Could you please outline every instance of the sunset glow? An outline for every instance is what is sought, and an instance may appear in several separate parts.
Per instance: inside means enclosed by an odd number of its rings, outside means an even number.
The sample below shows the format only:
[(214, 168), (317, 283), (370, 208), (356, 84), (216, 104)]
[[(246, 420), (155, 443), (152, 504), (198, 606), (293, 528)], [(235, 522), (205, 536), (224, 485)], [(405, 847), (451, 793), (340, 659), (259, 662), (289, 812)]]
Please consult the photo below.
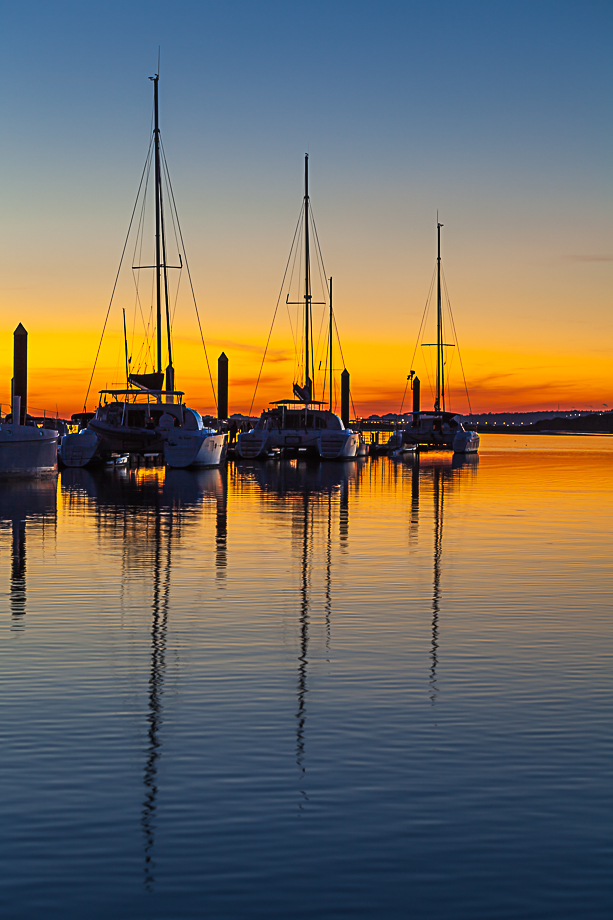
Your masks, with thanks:
[[(62, 7), (57, 14), (41, 4), (35, 23), (15, 6), (6, 25), (5, 78), (15, 89), (4, 119), (5, 143), (0, 333), (0, 402), (7, 409), (12, 371), (12, 331), (21, 321), (29, 332), (29, 403), (32, 410), (65, 416), (82, 409), (150, 136), (152, 74), (162, 41), (160, 89), (162, 131), (215, 387), (218, 355), (224, 350), (230, 361), (230, 412), (260, 411), (270, 401), (292, 395), (294, 346), (285, 303), (281, 303), (255, 400), (254, 390), (302, 198), (302, 157), (310, 151), (311, 199), (328, 276), (334, 276), (336, 316), (357, 415), (399, 411), (409, 370), (421, 377), (424, 406), (432, 402), (428, 372), (420, 351), (410, 367), (435, 260), (437, 211), (444, 226), (442, 255), (473, 412), (611, 407), (611, 293), (610, 122), (602, 117), (610, 81), (608, 55), (592, 52), (602, 34), (595, 8), (565, 7), (553, 18), (530, 7), (477, 4), (465, 21), (452, 3), (441, 21), (421, 6), (391, 7), (389, 21), (368, 4), (352, 19), (342, 3), (307, 25), (310, 53), (322, 64), (309, 72), (308, 92), (293, 59), (282, 50), (303, 24), (296, 9), (272, 4), (257, 13), (244, 3), (238, 18), (222, 8), (185, 3), (182, 16), (167, 21), (161, 6), (144, 33), (136, 2), (122, 12), (123, 29), (119, 35), (106, 18), (91, 9)], [(206, 413), (216, 409), (187, 279), (183, 274), (175, 321), (176, 380), (190, 404)], [(87, 404), (93, 410), (98, 389), (125, 379), (121, 309), (126, 309), (131, 350), (140, 347), (129, 246)], [(450, 381), (452, 409), (470, 411), (458, 359), (452, 359)], [(572, 69), (563, 49), (574, 42)], [(436, 67), (428, 49), (438, 47)], [(344, 365), (337, 353), (336, 377)]]

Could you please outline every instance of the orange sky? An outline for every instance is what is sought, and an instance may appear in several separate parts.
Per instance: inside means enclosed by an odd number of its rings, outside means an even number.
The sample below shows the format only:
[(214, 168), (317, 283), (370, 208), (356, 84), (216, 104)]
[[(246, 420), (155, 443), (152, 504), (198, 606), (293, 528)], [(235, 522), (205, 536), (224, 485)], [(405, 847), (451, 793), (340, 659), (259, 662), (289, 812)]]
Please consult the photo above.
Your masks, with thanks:
[[(433, 402), (421, 351), (410, 365), (436, 257), (436, 218), (441, 215), (443, 260), (473, 411), (612, 407), (611, 385), (613, 326), (613, 230), (610, 198), (611, 122), (601, 116), (610, 104), (610, 56), (606, 42), (610, 24), (603, 8), (568, 4), (552, 18), (546, 9), (484, 3), (478, 16), (442, 15), (426, 5), (394, 4), (383, 18), (374, 4), (359, 19), (341, 6), (313, 9), (307, 23), (290, 3), (284, 20), (265, 8), (192, 5), (178, 18), (169, 9), (122, 5), (120, 31), (112, 15), (89, 5), (59, 5), (32, 16), (18, 4), (5, 17), (4, 81), (11, 86), (3, 116), (3, 191), (0, 252), (0, 402), (7, 409), (12, 371), (12, 331), (22, 321), (30, 335), (29, 407), (66, 416), (82, 408), (151, 132), (151, 75), (163, 35), (160, 111), (162, 134), (213, 372), (222, 349), (230, 357), (230, 411), (248, 411), (302, 199), (304, 152), (309, 151), (311, 199), (328, 276), (334, 276), (335, 310), (358, 415), (399, 410), (408, 371), (415, 369), (422, 380), (423, 405)], [(190, 405), (205, 411), (214, 408), (186, 276), (182, 278), (175, 321), (176, 379)], [(137, 354), (140, 332), (130, 267), (141, 255), (130, 240), (92, 390), (122, 380), (122, 308), (127, 312), (131, 351)], [(295, 350), (283, 297), (254, 409), (291, 395)], [(457, 359), (451, 366), (452, 409), (468, 411)], [(300, 33), (310, 48), (308, 81), (290, 53)], [(151, 304), (145, 281), (140, 292), (145, 313)], [(169, 261), (177, 258), (169, 219)], [(433, 69), (432, 48), (445, 49)]]

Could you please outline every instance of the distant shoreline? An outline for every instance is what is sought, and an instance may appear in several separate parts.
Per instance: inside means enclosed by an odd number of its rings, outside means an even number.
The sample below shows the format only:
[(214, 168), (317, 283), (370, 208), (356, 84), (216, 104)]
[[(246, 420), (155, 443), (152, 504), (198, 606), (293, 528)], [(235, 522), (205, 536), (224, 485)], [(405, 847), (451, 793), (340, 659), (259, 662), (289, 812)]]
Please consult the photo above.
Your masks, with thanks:
[(530, 428), (487, 426), (478, 426), (477, 431), (482, 434), (527, 435), (577, 436), (608, 437), (613, 437), (613, 432), (585, 431), (576, 431), (552, 429), (537, 430)]

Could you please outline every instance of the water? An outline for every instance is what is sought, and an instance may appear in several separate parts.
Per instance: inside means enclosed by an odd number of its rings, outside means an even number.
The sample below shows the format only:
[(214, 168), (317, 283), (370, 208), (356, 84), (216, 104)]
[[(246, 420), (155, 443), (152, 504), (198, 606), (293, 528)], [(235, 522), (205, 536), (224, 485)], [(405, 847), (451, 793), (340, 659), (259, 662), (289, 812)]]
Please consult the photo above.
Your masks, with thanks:
[(613, 438), (485, 436), (480, 457), (460, 463), (440, 454), (396, 463), (385, 458), (349, 464), (245, 464), (223, 471), (65, 471), (56, 482), (2, 486), (0, 493), (2, 597), (0, 807), (0, 913), (3, 918), (394, 918), (606, 918), (612, 916), (612, 584), (611, 559)]

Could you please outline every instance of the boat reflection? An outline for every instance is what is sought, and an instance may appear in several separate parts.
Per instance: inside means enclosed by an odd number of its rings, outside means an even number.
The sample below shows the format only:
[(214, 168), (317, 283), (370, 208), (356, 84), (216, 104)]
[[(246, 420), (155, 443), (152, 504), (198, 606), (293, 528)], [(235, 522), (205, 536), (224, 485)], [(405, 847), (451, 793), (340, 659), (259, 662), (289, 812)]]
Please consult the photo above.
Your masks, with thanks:
[(312, 462), (302, 459), (282, 462), (274, 460), (250, 464), (245, 461), (241, 461), (239, 474), (242, 478), (256, 482), (263, 494), (273, 493), (280, 498), (296, 493), (326, 494), (332, 490), (348, 488), (349, 482), (358, 486), (364, 470), (366, 461), (360, 459), (349, 461)]
[[(366, 466), (364, 461), (317, 463), (299, 460), (294, 462), (241, 463), (240, 476), (255, 484), (262, 502), (268, 506), (271, 501), (285, 512), (279, 522), (285, 521), (289, 512), (293, 542), (298, 551), (299, 573), (297, 622), (298, 632), (297, 665), (296, 758), (300, 779), (301, 810), (308, 800), (306, 776), (306, 737), (308, 712), (307, 701), (309, 677), (308, 672), (312, 634), (318, 611), (323, 609), (323, 643), (326, 658), (330, 652), (333, 606), (334, 536), (336, 520), (339, 553), (348, 552), (350, 493), (358, 488)], [(318, 578), (323, 572), (323, 586)]]
[(57, 507), (57, 478), (53, 477), (36, 480), (5, 480), (0, 491), (0, 524), (10, 524), (12, 533), (11, 548), (10, 603), (12, 629), (17, 630), (23, 629), (26, 610), (26, 527), (39, 526), (42, 531), (42, 539), (43, 545), (49, 529), (55, 535)]
[(446, 499), (460, 489), (463, 481), (467, 478), (476, 475), (479, 462), (479, 454), (455, 455), (450, 459), (447, 455), (436, 453), (422, 453), (414, 456), (411, 462), (411, 519), (409, 540), (415, 539), (419, 520), (420, 486), (422, 481), (426, 488), (427, 493), (432, 495), (433, 511), (433, 572), (431, 610), (432, 614), (429, 678), (430, 700), (434, 704), (438, 696), (437, 675), (437, 668), (439, 661), (439, 619), (441, 612), (441, 586), (443, 539), (443, 532)]
[(147, 581), (151, 586), (150, 660), (147, 692), (146, 739), (141, 825), (144, 843), (144, 885), (152, 891), (155, 881), (155, 840), (158, 803), (158, 771), (162, 748), (162, 730), (164, 719), (163, 699), (170, 610), (172, 555), (186, 527), (197, 526), (204, 503), (215, 504), (216, 521), (215, 554), (217, 578), (224, 578), (227, 566), (227, 483), (225, 470), (211, 469), (196, 471), (149, 468), (135, 470), (70, 468), (61, 473), (62, 494), (67, 508), (79, 512), (84, 502), (94, 514), (99, 535), (121, 540), (123, 572), (122, 584), (132, 576), (148, 572)]
[(148, 685), (147, 750), (143, 777), (144, 799), (141, 814), (141, 821), (144, 837), (144, 878), (146, 889), (151, 890), (155, 881), (154, 847), (155, 841), (155, 824), (158, 789), (157, 778), (158, 762), (161, 755), (161, 741), (160, 734), (163, 721), (163, 704), (162, 700), (166, 661), (166, 647), (170, 590), (170, 577), (173, 539), (173, 514), (169, 515), (163, 520), (160, 506), (157, 506), (152, 533), (154, 552), (151, 636), (151, 661)]

